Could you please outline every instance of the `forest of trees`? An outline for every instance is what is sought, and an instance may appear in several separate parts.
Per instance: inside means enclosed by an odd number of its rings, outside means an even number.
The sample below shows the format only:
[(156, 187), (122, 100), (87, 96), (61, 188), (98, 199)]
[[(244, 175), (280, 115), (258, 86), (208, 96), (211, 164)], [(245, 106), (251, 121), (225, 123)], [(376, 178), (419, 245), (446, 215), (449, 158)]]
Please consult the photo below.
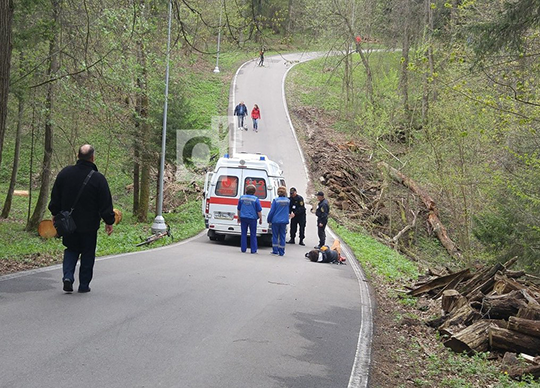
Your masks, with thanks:
[[(446, 203), (446, 217), (464, 254), (469, 258), (486, 253), (501, 260), (518, 255), (524, 266), (538, 271), (540, 259), (540, 99), (538, 95), (540, 43), (540, 0), (489, 1), (485, 0), (182, 0), (174, 0), (171, 58), (171, 103), (179, 108), (170, 120), (187, 128), (195, 120), (181, 87), (200, 58), (215, 58), (217, 31), (222, 29), (222, 50), (250, 50), (287, 44), (290, 50), (332, 50), (341, 52), (342, 110), (368, 142), (406, 150), (399, 159), (410, 163), (396, 166), (407, 171), (435, 191)], [(131, 176), (134, 214), (143, 222), (154, 207), (150, 200), (155, 188), (163, 103), (168, 2), (164, 0), (109, 1), (23, 0), (0, 0), (0, 181), (9, 182), (2, 191), (2, 218), (9, 217), (14, 188), (22, 186), (35, 188), (37, 193), (25, 229), (32, 232), (43, 218), (55, 173), (63, 166), (72, 162), (76, 148), (98, 129), (108, 134), (124, 152), (122, 169)], [(399, 80), (392, 96), (382, 95), (371, 61), (371, 47), (385, 47), (401, 51), (400, 63), (395, 65)], [(113, 154), (100, 156), (105, 170)], [(363, 72), (365, 82), (355, 82), (354, 72)], [(111, 143), (104, 142), (99, 149), (111, 150)], [(22, 172), (21, 160), (27, 161)], [(220, 10), (224, 15), (219, 26)]]

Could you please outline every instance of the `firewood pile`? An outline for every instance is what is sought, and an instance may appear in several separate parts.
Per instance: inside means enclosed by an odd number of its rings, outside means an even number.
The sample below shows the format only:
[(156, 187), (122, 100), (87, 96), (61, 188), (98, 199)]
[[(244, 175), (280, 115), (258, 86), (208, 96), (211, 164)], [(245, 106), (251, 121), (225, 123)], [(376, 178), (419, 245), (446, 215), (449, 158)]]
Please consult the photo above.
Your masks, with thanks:
[[(516, 379), (525, 374), (532, 375), (536, 378), (540, 378), (540, 292), (539, 279), (520, 271), (511, 271), (510, 267), (516, 262), (517, 257), (505, 263), (479, 268), (474, 274), (468, 269), (439, 276), (432, 276), (417, 284), (407, 293), (412, 296), (424, 296), (441, 303), (441, 316), (427, 323), (431, 326), (437, 328), (446, 346), (456, 352), (471, 354), (490, 351), (496, 354), (504, 354), (503, 363), (508, 374)], [(521, 354), (527, 365), (517, 362), (517, 354)]]
[[(339, 209), (341, 212), (332, 212), (332, 217), (339, 219), (340, 214), (346, 214), (347, 220), (353, 220), (357, 223), (363, 223), (364, 227), (371, 229), (373, 225), (377, 229), (374, 233), (379, 237), (389, 239), (385, 234), (389, 232), (386, 225), (388, 217), (381, 201), (382, 188), (380, 172), (371, 164), (371, 154), (368, 148), (360, 142), (343, 138), (331, 139), (327, 137), (330, 132), (325, 131), (326, 124), (319, 121), (320, 112), (312, 108), (295, 109), (295, 114), (302, 118), (306, 136), (305, 152), (313, 175), (313, 180), (317, 181), (319, 186), (324, 186), (325, 195), (330, 200), (332, 209)], [(319, 189), (312, 188), (315, 192)]]

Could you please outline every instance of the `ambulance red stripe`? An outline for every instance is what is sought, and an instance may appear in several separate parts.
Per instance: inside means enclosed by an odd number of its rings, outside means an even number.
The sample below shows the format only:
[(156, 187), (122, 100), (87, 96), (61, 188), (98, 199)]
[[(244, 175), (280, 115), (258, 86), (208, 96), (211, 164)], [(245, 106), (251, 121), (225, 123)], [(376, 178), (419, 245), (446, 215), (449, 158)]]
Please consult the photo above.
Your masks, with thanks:
[[(213, 197), (209, 197), (207, 201), (211, 204), (230, 205), (232, 205), (237, 206), (238, 202), (238, 198), (233, 198)], [(271, 202), (269, 201), (260, 201), (262, 207), (265, 208), (270, 208), (271, 206)]]

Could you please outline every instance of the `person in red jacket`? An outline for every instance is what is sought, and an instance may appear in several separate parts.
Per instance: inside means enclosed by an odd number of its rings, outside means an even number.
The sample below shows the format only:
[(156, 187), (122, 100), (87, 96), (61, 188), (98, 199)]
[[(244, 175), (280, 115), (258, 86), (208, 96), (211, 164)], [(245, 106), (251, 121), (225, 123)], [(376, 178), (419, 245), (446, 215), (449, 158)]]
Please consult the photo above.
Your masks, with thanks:
[(258, 121), (261, 117), (260, 111), (258, 106), (259, 105), (255, 104), (253, 109), (251, 113), (251, 116), (253, 120), (253, 128), (255, 132), (258, 132)]

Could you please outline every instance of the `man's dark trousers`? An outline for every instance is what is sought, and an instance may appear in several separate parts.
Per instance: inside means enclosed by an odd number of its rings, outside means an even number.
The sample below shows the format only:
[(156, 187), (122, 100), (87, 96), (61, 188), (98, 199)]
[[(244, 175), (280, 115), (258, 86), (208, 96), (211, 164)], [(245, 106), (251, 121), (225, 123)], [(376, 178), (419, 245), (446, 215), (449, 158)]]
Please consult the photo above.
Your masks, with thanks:
[(63, 280), (67, 280), (74, 281), (74, 273), (79, 256), (81, 261), (79, 273), (79, 289), (88, 289), (93, 276), (93, 269), (95, 261), (95, 256), (97, 241), (97, 231), (93, 232), (78, 233), (76, 230), (73, 234), (63, 237), (63, 244), (67, 247), (64, 251), (63, 270)]
[(290, 234), (291, 240), (295, 241), (294, 240), (296, 236), (297, 229), (299, 226), (299, 237), (301, 241), (304, 240), (305, 236), (306, 217), (304, 213), (303, 215), (295, 215), (290, 221)]
[(319, 245), (319, 247), (322, 247), (326, 242), (326, 232), (325, 234), (326, 223), (322, 223), (323, 226), (320, 226), (320, 223), (317, 224), (318, 229)]

